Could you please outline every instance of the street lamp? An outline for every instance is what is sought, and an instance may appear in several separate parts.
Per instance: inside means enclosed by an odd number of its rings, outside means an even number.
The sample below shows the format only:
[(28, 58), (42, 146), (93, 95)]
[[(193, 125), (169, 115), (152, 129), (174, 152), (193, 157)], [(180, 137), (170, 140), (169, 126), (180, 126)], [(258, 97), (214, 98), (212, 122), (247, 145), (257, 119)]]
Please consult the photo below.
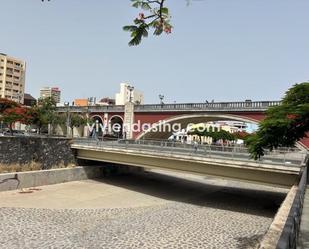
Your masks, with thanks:
[(126, 88), (130, 91), (129, 102), (132, 102), (132, 93), (134, 89), (134, 87), (133, 86), (129, 86)]
[(160, 104), (163, 105), (164, 104), (163, 99), (164, 99), (164, 95), (160, 94), (159, 93)]
[(67, 137), (69, 137), (70, 121), (70, 114), (69, 110), (70, 106), (69, 107), (69, 102), (64, 102), (64, 106), (65, 106), (67, 110), (67, 114), (66, 127), (66, 133)]

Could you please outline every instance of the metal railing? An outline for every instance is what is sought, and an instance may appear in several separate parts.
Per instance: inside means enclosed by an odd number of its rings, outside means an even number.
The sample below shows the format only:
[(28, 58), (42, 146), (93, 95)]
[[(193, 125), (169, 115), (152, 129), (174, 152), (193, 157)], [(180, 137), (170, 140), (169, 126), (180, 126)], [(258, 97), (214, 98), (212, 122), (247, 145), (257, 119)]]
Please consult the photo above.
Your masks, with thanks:
[[(134, 110), (138, 112), (153, 111), (200, 111), (220, 111), (259, 110), (265, 110), (270, 107), (280, 105), (281, 101), (246, 101), (242, 102), (222, 102), (200, 103), (190, 103), (168, 104), (157, 104), (135, 105)], [(109, 106), (94, 106), (80, 107), (76, 106), (64, 107), (57, 107), (57, 112), (68, 112), (66, 111), (75, 112), (83, 112), (87, 113), (98, 112), (124, 112), (124, 105), (111, 105)]]
[(73, 145), (78, 145), (89, 146), (93, 148), (112, 148), (130, 150), (140, 152), (158, 153), (162, 154), (183, 156), (224, 159), (242, 161), (251, 162), (255, 162), (259, 164), (268, 164), (283, 165), (289, 167), (298, 167), (302, 165), (306, 157), (306, 153), (284, 150), (266, 151), (264, 156), (259, 160), (256, 161), (251, 158), (247, 148), (243, 146), (227, 146), (205, 145), (198, 145), (174, 142), (169, 140), (128, 140), (104, 141), (93, 139), (74, 139)]

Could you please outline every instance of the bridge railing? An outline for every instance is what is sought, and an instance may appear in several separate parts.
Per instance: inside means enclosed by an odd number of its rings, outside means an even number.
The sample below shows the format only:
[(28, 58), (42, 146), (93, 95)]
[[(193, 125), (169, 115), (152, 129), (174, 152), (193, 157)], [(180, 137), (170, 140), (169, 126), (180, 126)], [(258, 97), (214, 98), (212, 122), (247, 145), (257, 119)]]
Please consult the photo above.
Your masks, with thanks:
[(270, 107), (280, 105), (281, 101), (260, 101), (256, 102), (250, 101), (246, 101), (242, 102), (231, 102), (197, 103), (188, 103), (170, 104), (140, 105), (136, 105), (135, 108), (136, 111), (165, 110), (221, 110), (228, 110), (259, 109), (264, 110)]
[(75, 106), (61, 107), (57, 107), (57, 112), (69, 112), (86, 113), (94, 113), (99, 112), (97, 113), (104, 112), (124, 112), (124, 106), (120, 105), (111, 105), (107, 106)]
[[(192, 110), (201, 111), (232, 110), (265, 110), (270, 107), (280, 105), (281, 101), (246, 101), (242, 102), (222, 102), (200, 103), (196, 103), (162, 104), (155, 104), (135, 105), (134, 110), (142, 112), (145, 111), (181, 111)], [(105, 112), (124, 112), (124, 105), (110, 105), (108, 106), (89, 106), (83, 107), (75, 106), (61, 107), (57, 107), (57, 112), (78, 112), (82, 113)]]
[(155, 152), (172, 155), (177, 155), (210, 158), (221, 158), (230, 160), (234, 160), (250, 162), (255, 162), (259, 164), (272, 164), (290, 166), (298, 166), (302, 165), (306, 157), (306, 153), (285, 151), (266, 151), (265, 155), (260, 160), (256, 161), (253, 160), (245, 147), (241, 146), (226, 146), (204, 145), (195, 145), (183, 143), (179, 143), (167, 140), (119, 140), (111, 142), (112, 141), (101, 141), (93, 139), (75, 139), (73, 144), (102, 148), (117, 148), (142, 152)]

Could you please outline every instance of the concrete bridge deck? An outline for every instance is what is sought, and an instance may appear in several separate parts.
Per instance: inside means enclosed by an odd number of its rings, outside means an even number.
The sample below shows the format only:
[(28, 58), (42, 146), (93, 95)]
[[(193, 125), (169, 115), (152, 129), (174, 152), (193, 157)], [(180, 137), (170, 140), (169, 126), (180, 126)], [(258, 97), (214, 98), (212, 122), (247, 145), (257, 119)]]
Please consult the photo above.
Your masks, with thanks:
[(304, 161), (304, 155), (299, 153), (294, 152), (290, 153), (269, 155), (262, 161), (255, 161), (250, 159), (248, 154), (244, 152), (214, 151), (205, 151), (200, 149), (196, 151), (188, 148), (170, 147), (164, 147), (150, 145), (132, 144), (117, 142), (107, 142), (88, 140), (76, 140), (71, 147), (76, 150), (77, 158), (82, 159), (107, 162), (149, 168), (164, 169), (227, 178), (286, 187), (292, 186), (298, 179), (300, 171)]

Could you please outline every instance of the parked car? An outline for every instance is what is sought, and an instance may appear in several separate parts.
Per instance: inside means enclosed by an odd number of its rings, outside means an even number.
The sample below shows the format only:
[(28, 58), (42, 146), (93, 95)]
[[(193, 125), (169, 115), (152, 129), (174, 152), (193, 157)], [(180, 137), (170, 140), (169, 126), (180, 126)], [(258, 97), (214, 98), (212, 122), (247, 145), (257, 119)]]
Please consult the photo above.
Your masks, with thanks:
[[(13, 130), (13, 136), (27, 136), (30, 135), (24, 132), (25, 131), (18, 130)], [(1, 133), (0, 131), (1, 136), (10, 136), (12, 135), (11, 131), (7, 128), (5, 129), (3, 129)]]

